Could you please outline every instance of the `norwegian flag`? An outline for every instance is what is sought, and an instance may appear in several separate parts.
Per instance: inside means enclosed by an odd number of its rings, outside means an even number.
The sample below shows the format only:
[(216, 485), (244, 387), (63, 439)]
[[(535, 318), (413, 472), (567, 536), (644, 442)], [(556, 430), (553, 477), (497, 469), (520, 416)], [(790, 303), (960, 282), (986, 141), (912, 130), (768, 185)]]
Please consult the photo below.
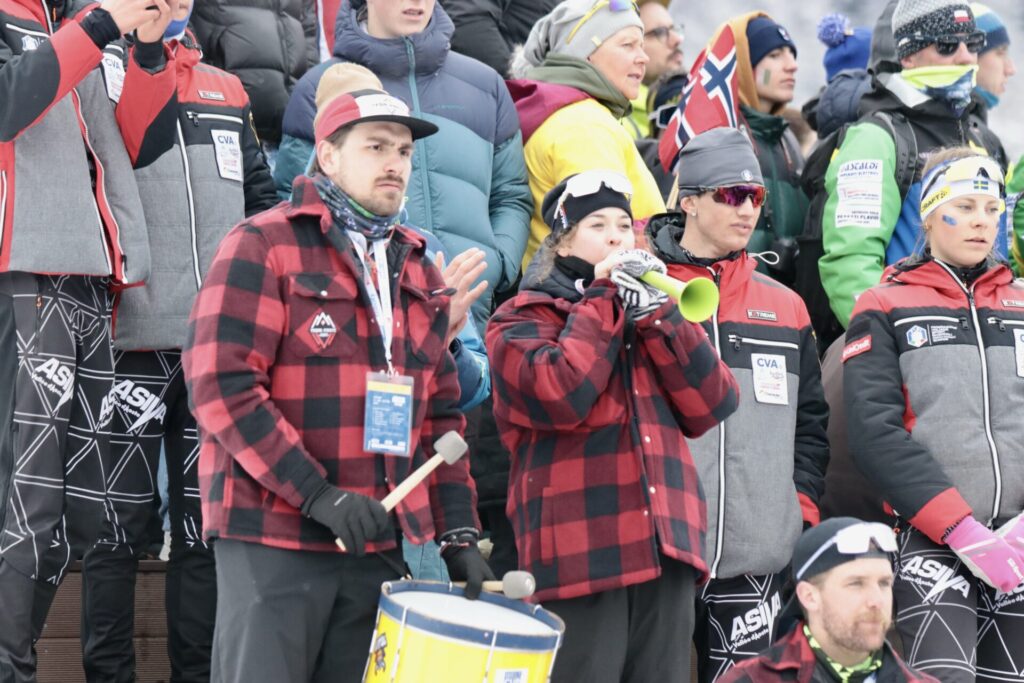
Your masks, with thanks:
[(673, 115), (659, 143), (659, 159), (664, 169), (670, 173), (674, 172), (679, 152), (690, 139), (703, 132), (718, 127), (738, 127), (738, 108), (739, 104), (736, 47), (732, 28), (726, 25), (710, 48), (701, 52), (691, 69), (690, 78), (676, 111)]

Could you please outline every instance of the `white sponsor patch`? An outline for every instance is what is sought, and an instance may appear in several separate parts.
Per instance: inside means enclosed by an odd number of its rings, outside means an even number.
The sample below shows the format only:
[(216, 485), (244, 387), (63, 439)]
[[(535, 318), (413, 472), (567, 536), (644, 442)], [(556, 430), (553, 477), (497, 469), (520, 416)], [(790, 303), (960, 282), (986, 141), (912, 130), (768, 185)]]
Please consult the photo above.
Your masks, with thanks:
[(125, 70), (123, 62), (121, 58), (115, 54), (108, 53), (104, 53), (101, 62), (103, 70), (108, 96), (113, 102), (119, 102), (122, 92), (125, 79)]
[(957, 336), (957, 331), (958, 327), (955, 325), (929, 325), (928, 332), (932, 343), (936, 344), (955, 340)]
[(22, 41), (22, 48), (23, 52), (34, 51), (41, 45), (43, 41), (36, 37), (31, 35), (23, 35), (21, 39)]
[(526, 683), (529, 679), (529, 669), (498, 669), (494, 679), (498, 683)]
[(751, 354), (755, 400), (761, 403), (780, 405), (788, 405), (788, 386), (786, 370), (786, 359), (784, 355), (768, 354), (756, 354)]
[(218, 91), (198, 90), (198, 93), (201, 99), (211, 100), (224, 102), (225, 98), (224, 94)]
[(907, 344), (915, 348), (919, 348), (928, 343), (929, 340), (927, 331), (922, 327), (918, 325), (913, 325), (906, 333)]
[(837, 227), (881, 228), (881, 216), (883, 200), (883, 161), (878, 159), (848, 161), (841, 165), (837, 173), (836, 192), (838, 199), (836, 206), (834, 220)]
[(1015, 352), (1016, 368), (1018, 377), (1024, 378), (1024, 330), (1017, 329), (1014, 330), (1015, 342)]
[(240, 134), (235, 131), (213, 129), (211, 133), (215, 148), (215, 155), (219, 173), (222, 178), (241, 182), (243, 178), (242, 163), (242, 156), (240, 144)]

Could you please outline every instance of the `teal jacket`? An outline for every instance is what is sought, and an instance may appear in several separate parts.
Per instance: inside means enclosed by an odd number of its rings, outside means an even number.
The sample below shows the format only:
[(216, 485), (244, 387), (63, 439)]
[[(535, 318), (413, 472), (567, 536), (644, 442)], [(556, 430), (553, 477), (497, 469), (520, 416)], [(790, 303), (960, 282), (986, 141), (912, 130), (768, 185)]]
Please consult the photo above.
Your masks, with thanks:
[(282, 123), (283, 136), (274, 175), (280, 196), (290, 194), (292, 178), (304, 172), (313, 147), (313, 123), (316, 88), (325, 69), (341, 61), (359, 63), (377, 74), (387, 92), (406, 101), (415, 115), (437, 124), (440, 132), (416, 142), (406, 207), (410, 222), (434, 233), (452, 256), (476, 246), (486, 253), (487, 269), (483, 276), (490, 286), (473, 310), (481, 330), (489, 317), (493, 292), (511, 288), (517, 280), (534, 204), (529, 191), (518, 116), (502, 77), (480, 62), (450, 51), (453, 24), (438, 2), (427, 29), (406, 38), (375, 39), (360, 27), (357, 11), (345, 2), (337, 16), (334, 58), (305, 73), (293, 92)]

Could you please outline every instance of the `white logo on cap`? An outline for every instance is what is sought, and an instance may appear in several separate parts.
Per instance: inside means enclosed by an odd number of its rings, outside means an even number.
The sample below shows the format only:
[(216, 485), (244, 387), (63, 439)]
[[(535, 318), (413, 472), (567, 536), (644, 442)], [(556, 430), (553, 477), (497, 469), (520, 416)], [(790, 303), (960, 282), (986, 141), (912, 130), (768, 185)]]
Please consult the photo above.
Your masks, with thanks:
[(744, 169), (741, 173), (741, 178), (745, 181), (750, 181), (753, 179), (753, 175), (748, 169)]
[(778, 31), (783, 40), (788, 42), (792, 42), (790, 37), (786, 29), (780, 26), (778, 29)]
[(374, 94), (357, 97), (356, 101), (360, 114), (360, 118), (372, 116), (409, 116), (409, 109), (402, 101), (392, 96), (385, 94)]

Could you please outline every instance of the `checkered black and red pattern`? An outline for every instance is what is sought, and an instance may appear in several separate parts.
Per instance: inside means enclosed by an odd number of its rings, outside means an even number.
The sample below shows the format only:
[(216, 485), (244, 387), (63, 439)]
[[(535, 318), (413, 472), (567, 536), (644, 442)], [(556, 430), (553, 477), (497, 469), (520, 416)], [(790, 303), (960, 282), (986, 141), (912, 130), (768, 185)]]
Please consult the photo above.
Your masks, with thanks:
[[(833, 674), (824, 669), (825, 665), (816, 656), (803, 632), (803, 622), (798, 622), (794, 627), (763, 652), (734, 666), (717, 679), (718, 683), (776, 683), (780, 681), (793, 681), (799, 683), (834, 680)], [(876, 680), (894, 683), (937, 683), (937, 679), (908, 667), (887, 642), (883, 648), (881, 668), (877, 671)]]
[[(193, 409), (201, 430), (200, 481), (206, 537), (225, 537), (293, 549), (337, 551), (329, 529), (301, 515), (298, 508), (324, 481), (380, 500), (433, 452), (432, 444), (444, 432), (464, 429), (464, 419), (455, 407), (459, 394), (454, 362), (445, 345), (449, 299), (441, 273), (425, 258), (423, 239), (401, 227), (395, 231), (388, 248), (389, 271), (393, 274), (394, 328), (393, 360), (396, 371), (414, 378), (412, 443), (418, 445), (412, 459), (367, 453), (362, 450), (366, 373), (386, 370), (382, 337), (366, 299), (357, 259), (346, 236), (332, 221), (310, 180), (302, 176), (295, 182), (293, 199), (236, 226), (223, 240), (194, 306), (183, 361)], [(478, 527), (475, 494), (466, 457), (453, 466), (441, 465), (424, 486), (417, 487), (395, 510), (404, 536), (419, 544), (450, 529)], [(395, 547), (394, 532), (366, 545), (370, 552)]]
[(508, 511), (515, 530), (521, 566), (536, 575), (538, 600), (566, 599), (654, 579), (660, 574), (659, 553), (687, 563), (707, 575), (703, 552), (706, 517), (704, 496), (684, 436), (699, 436), (736, 410), (738, 398), (735, 381), (699, 326), (683, 320), (671, 302), (634, 324), (628, 323), (610, 280), (597, 280), (575, 301), (544, 291), (526, 290), (497, 310), (487, 330), (486, 341), (494, 375), (494, 413), (504, 443), (512, 454)]

